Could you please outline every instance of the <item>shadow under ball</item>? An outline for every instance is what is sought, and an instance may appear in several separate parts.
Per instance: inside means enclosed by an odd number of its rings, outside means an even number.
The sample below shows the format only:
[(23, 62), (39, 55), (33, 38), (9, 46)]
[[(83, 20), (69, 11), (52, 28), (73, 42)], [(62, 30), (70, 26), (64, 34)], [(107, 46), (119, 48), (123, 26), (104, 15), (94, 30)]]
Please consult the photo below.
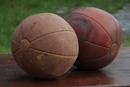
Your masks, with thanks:
[(16, 62), (19, 66), (22, 69), (29, 74), (39, 78), (43, 78), (47, 79), (50, 78), (54, 78), (58, 76), (60, 76), (69, 70), (70, 68), (74, 63), (77, 58), (78, 54), (78, 42), (77, 37), (74, 31), (70, 25), (62, 18), (54, 14), (50, 13), (44, 13), (42, 14), (38, 14), (32, 15), (26, 18), (19, 24), (14, 33), (12, 37), (12, 53)]
[(106, 66), (112, 62), (115, 58), (119, 50), (121, 44), (122, 36), (122, 29), (120, 25), (116, 19), (110, 14), (100, 9), (92, 7), (82, 7), (84, 8), (80, 8), (73, 11), (66, 17), (66, 21), (70, 24), (75, 31), (78, 37), (79, 43), (79, 54), (77, 59), (75, 63), (75, 67), (76, 66), (80, 68), (91, 70), (94, 70), (102, 68)]

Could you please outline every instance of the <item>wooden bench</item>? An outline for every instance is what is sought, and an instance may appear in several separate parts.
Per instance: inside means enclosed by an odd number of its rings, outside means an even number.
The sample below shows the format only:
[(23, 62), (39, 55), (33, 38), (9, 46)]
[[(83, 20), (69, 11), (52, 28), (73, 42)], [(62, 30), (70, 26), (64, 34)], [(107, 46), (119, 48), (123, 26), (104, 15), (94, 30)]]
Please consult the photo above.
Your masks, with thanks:
[(34, 77), (29, 75), (19, 68), (17, 64), (15, 62), (11, 54), (4, 54), (0, 55), (0, 87), (54, 87), (79, 86), (90, 86), (95, 87), (100, 86), (98, 87), (111, 86), (130, 86), (130, 48), (121, 48), (116, 58), (111, 64), (104, 68), (100, 70), (96, 71), (84, 71), (77, 68), (73, 66), (68, 72), (60, 77), (59, 77), (55, 79), (47, 80), (35, 78)]

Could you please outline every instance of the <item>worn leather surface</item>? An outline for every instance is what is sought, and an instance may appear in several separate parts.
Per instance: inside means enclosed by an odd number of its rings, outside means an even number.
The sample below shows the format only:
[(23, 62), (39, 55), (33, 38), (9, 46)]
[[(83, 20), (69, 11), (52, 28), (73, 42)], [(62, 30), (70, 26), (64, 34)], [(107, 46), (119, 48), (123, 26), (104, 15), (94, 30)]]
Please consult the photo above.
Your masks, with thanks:
[(43, 78), (54, 78), (63, 74), (68, 71), (68, 70), (74, 63), (77, 58), (78, 52), (78, 42), (77, 37), (74, 31), (70, 25), (62, 18), (54, 14), (50, 13), (41, 13), (43, 14), (38, 14), (32, 15), (26, 18), (19, 24), (14, 33), (12, 37), (12, 52), (15, 60), (18, 65), (26, 72), (36, 77)]
[(99, 69), (104, 67), (110, 64), (115, 58), (117, 54), (121, 44), (122, 34), (122, 29), (118, 21), (110, 14), (100, 9), (92, 7), (82, 7), (84, 8), (80, 8), (73, 11), (66, 17), (66, 21), (72, 26), (76, 33), (78, 37), (79, 43), (79, 53), (78, 58), (75, 63), (76, 66), (80, 68), (87, 69)]

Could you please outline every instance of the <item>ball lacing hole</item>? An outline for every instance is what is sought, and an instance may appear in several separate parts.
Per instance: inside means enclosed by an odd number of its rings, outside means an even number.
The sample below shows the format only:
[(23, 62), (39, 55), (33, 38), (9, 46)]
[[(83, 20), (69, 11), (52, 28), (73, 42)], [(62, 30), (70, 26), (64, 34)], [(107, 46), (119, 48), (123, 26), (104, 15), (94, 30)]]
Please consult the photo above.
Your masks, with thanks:
[(115, 43), (113, 44), (112, 45), (110, 51), (111, 54), (114, 55), (118, 49), (116, 48), (118, 48), (116, 43)]
[(28, 50), (30, 46), (30, 44), (28, 40), (24, 39), (25, 40), (21, 40), (20, 43), (20, 50), (24, 51), (28, 51)]

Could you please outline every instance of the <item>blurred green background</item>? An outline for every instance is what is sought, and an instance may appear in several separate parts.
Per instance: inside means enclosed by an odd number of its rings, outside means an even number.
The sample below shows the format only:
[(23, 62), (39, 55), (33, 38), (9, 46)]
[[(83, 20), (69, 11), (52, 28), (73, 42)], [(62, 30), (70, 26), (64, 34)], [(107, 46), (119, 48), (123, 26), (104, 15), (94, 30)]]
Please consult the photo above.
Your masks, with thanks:
[[(70, 11), (80, 7), (87, 6), (91, 6), (99, 8), (105, 10), (111, 14), (116, 12), (123, 7), (126, 3), (130, 2), (130, 0), (0, 0), (0, 54), (4, 54), (11, 53), (11, 38), (13, 33), (15, 29), (22, 20), (28, 16), (34, 14), (47, 12), (51, 12), (59, 15), (63, 17), (64, 18)], [(130, 46), (130, 38), (124, 38), (123, 41), (123, 46)]]

